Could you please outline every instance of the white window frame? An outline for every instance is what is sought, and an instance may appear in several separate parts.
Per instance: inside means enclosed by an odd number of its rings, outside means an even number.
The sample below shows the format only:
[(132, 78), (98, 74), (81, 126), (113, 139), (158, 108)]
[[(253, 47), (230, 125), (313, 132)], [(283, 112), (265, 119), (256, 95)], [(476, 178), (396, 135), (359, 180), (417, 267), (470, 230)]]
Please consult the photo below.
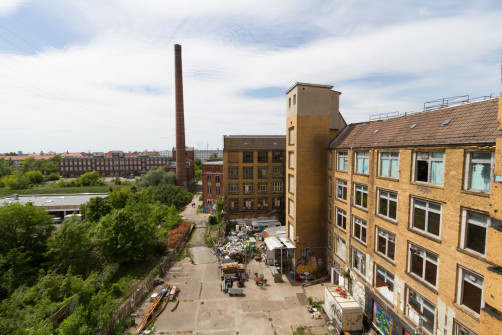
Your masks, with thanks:
[[(493, 182), (495, 161), (495, 156), (493, 152), (483, 151), (471, 151), (466, 153), (465, 175), (464, 182), (464, 189), (472, 192), (483, 193), (488, 194), (491, 190), (491, 186)], [(472, 163), (490, 163), (490, 179), (489, 183), (488, 190), (480, 190), (471, 188), (472, 172)], [(491, 154), (491, 158), (489, 159), (473, 158), (473, 155), (478, 153), (487, 154), (487, 153)]]
[[(399, 179), (399, 152), (393, 151), (381, 151), (380, 153), (379, 151), (378, 171), (378, 175), (379, 177), (395, 179)], [(389, 169), (386, 174), (385, 176), (382, 170), (383, 166), (382, 161), (387, 160), (388, 159), (389, 163)], [(392, 176), (392, 164), (393, 160), (398, 162), (397, 167), (397, 176), (395, 177)]]
[[(443, 217), (442, 212), (442, 204), (437, 202), (421, 198), (412, 197), (412, 201), (410, 221), (410, 226), (413, 230), (418, 231), (422, 233), (436, 238), (440, 238), (441, 234), (442, 222)], [(437, 235), (433, 233), (429, 232), (429, 213), (439, 214), (440, 218), (439, 219), (439, 230)], [(418, 228), (415, 223), (415, 211), (417, 208), (425, 211), (425, 216), (424, 229)], [(439, 211), (438, 209), (431, 208), (431, 205), (435, 205), (440, 207)], [(420, 204), (417, 205), (417, 201), (425, 203), (425, 207)]]
[[(353, 224), (352, 235), (355, 239), (364, 244), (366, 244), (368, 232), (367, 229), (367, 221), (354, 215), (353, 218)], [(356, 226), (359, 226), (360, 232), (359, 236), (356, 235)], [(365, 232), (363, 237), (363, 231)], [(364, 236), (364, 241), (363, 239)]]
[[(366, 254), (362, 252), (355, 248), (353, 248), (352, 253), (353, 251), (352, 264), (352, 268), (364, 277), (366, 273)], [(357, 260), (359, 260), (359, 264), (361, 264), (361, 269), (357, 268), (356, 263)]]
[[(353, 198), (354, 206), (356, 207), (367, 210), (368, 208), (368, 186), (366, 185), (358, 184), (354, 184), (354, 200)], [(358, 193), (361, 193), (361, 203), (357, 203), (357, 197)], [(364, 200), (366, 197), (366, 208), (364, 205)]]
[(328, 181), (328, 196), (330, 196), (331, 198), (332, 194), (333, 181), (331, 176), (329, 176)]
[(288, 128), (288, 145), (294, 145), (295, 143), (295, 127), (292, 127)]
[[(360, 174), (369, 175), (369, 163), (370, 155), (369, 151), (357, 151), (355, 154), (355, 168), (354, 173)], [(359, 159), (363, 160), (362, 161), (362, 168), (360, 162), (359, 164)], [(365, 169), (365, 164), (367, 161), (367, 169)]]
[(273, 182), (273, 193), (283, 193), (284, 188), (283, 186), (283, 182)]
[(463, 303), (464, 287), (464, 281), (466, 281), (482, 290), (481, 291), (480, 311), (484, 307), (485, 304), (483, 300), (484, 286), (484, 277), (481, 275), (469, 269), (465, 268), (461, 266), (458, 266), (457, 276), (457, 291), (456, 302), (467, 309), (480, 316), (480, 312), (479, 313), (473, 310), (469, 307)]
[[(341, 259), (345, 262), (346, 260), (346, 243), (344, 239), (337, 235), (335, 235), (335, 254)], [(343, 248), (341, 247), (342, 245), (343, 247)]]
[[(491, 224), (491, 219), (488, 215), (473, 211), (466, 208), (462, 208), (462, 216), (461, 231), (460, 246), (461, 248), (474, 253), (483, 257), (486, 257), (487, 242), (488, 228)], [(472, 249), (468, 247), (469, 229), (469, 225), (472, 225), (484, 228), (485, 230), (484, 248), (484, 252), (482, 254), (477, 250)], [(482, 224), (476, 220), (470, 218), (471, 214), (473, 216), (478, 216), (486, 218), (486, 223)]]
[[(397, 220), (398, 206), (398, 194), (395, 192), (393, 192), (381, 189), (378, 189), (377, 208), (377, 212), (378, 216), (380, 216), (392, 221), (396, 222)], [(380, 211), (380, 207), (382, 199), (386, 201), (387, 201), (387, 214), (382, 214)], [(395, 202), (396, 204), (395, 206), (396, 210), (395, 212), (396, 216), (395, 218), (391, 216), (390, 215), (390, 202)], [(394, 198), (395, 195), (395, 200)]]
[[(387, 300), (391, 303), (393, 304), (393, 298), (395, 283), (395, 276), (384, 268), (379, 265), (375, 262), (375, 267), (374, 280), (373, 287)], [(382, 290), (377, 287), (377, 281), (378, 275), (379, 275), (384, 278), (380, 278), (387, 286), (388, 293), (386, 292), (382, 292)], [(392, 290), (389, 289), (389, 284), (390, 282), (392, 286)], [(384, 285), (380, 286), (381, 287)]]
[(294, 194), (295, 185), (294, 180), (294, 175), (292, 174), (288, 174), (288, 191), (289, 193)]
[[(348, 171), (348, 151), (337, 151), (337, 164), (336, 164), (338, 172), (339, 171)], [(342, 161), (339, 160), (342, 159)], [(340, 165), (343, 164), (343, 166)]]
[(246, 182), (244, 183), (243, 184), (243, 194), (253, 194), (254, 192), (254, 183), (252, 182)]
[[(375, 251), (376, 253), (393, 262), (395, 262), (396, 244), (396, 235), (393, 234), (377, 226), (376, 229), (375, 247)], [(385, 253), (383, 253), (379, 250), (380, 242), (380, 237), (382, 237), (385, 241)], [(388, 255), (389, 253), (389, 243), (394, 243), (394, 257), (392, 258)]]
[(258, 182), (258, 194), (261, 194), (268, 193), (268, 183), (266, 182)]
[[(433, 253), (428, 250), (421, 247), (413, 243), (409, 243), (408, 248), (408, 262), (407, 269), (408, 273), (418, 279), (426, 285), (432, 286), (437, 289), (438, 278), (439, 276), (439, 255)], [(412, 255), (413, 253), (417, 254), (423, 259), (422, 263), (422, 277), (412, 271)], [(435, 283), (433, 284), (429, 282), (425, 279), (426, 277), (427, 262), (431, 263), (436, 265), (436, 274)]]
[(254, 199), (252, 198), (243, 198), (243, 210), (253, 210), (254, 208)]
[[(336, 226), (340, 229), (344, 231), (346, 231), (347, 221), (347, 215), (346, 211), (340, 208), (336, 207)], [(340, 218), (344, 219), (345, 227), (342, 226), (339, 221), (339, 217), (342, 217)]]
[[(347, 201), (348, 191), (347, 181), (342, 179), (337, 179), (336, 182), (336, 198), (340, 200), (345, 202)], [(345, 196), (344, 198), (340, 196), (339, 195), (339, 188), (341, 188), (343, 192), (344, 189), (346, 191), (341, 193), (343, 194), (341, 195), (345, 194)]]
[[(433, 334), (436, 327), (436, 306), (431, 303), (417, 292), (411, 288), (407, 287), (406, 298), (406, 315), (424, 330), (429, 334)], [(426, 310), (434, 316), (434, 321), (432, 327), (432, 333), (427, 330), (427, 328), (423, 327), (423, 322), (426, 322), (424, 317), (422, 317), (424, 310)], [(411, 305), (410, 300), (410, 295), (414, 295), (413, 299), (419, 304), (418, 309), (419, 307), (419, 315)], [(417, 324), (416, 319), (419, 319)]]
[[(428, 184), (441, 186), (444, 184), (445, 162), (445, 151), (418, 151), (413, 153), (414, 157), (414, 167), (413, 180), (414, 182)], [(441, 162), (443, 163), (441, 180), (441, 184), (431, 183), (432, 162)], [(418, 161), (428, 161), (428, 166), (427, 181), (421, 181), (417, 180), (418, 168)], [(440, 158), (436, 157), (432, 157), (432, 154), (442, 153), (442, 157)], [(427, 154), (427, 158), (423, 157)]]

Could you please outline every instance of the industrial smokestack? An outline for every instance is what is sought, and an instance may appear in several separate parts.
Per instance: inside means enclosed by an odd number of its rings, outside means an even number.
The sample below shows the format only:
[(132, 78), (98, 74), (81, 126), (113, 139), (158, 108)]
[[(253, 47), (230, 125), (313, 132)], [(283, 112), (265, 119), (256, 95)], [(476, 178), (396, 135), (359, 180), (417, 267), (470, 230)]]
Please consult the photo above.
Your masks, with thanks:
[(174, 48), (175, 56), (175, 89), (176, 111), (176, 173), (178, 185), (188, 187), (186, 160), (185, 131), (184, 122), (184, 112), (183, 89), (182, 68), (181, 45), (175, 44)]

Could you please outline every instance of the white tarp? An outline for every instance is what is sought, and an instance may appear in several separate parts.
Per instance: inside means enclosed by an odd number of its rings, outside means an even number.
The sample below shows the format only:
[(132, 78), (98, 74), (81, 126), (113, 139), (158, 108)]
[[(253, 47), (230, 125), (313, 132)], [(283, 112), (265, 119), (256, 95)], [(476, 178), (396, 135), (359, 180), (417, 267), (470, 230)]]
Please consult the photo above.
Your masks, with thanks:
[(295, 249), (295, 246), (288, 240), (284, 237), (280, 237), (279, 239), (276, 237), (268, 237), (264, 239), (264, 240), (269, 250), (282, 249)]
[(268, 237), (264, 239), (265, 244), (266, 244), (268, 249), (270, 250), (281, 249), (283, 248), (283, 244), (275, 237)]

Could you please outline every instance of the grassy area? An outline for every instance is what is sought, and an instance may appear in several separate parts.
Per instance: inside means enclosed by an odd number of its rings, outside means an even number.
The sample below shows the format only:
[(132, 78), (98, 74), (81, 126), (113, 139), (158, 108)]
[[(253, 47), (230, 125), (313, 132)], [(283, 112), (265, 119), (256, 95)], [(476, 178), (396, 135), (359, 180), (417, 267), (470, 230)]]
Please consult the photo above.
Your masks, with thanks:
[(59, 188), (51, 186), (44, 185), (44, 186), (25, 189), (15, 190), (0, 188), (0, 197), (4, 197), (9, 196), (13, 194), (25, 195), (38, 194), (61, 194), (84, 193), (107, 193), (110, 189), (118, 190), (124, 187), (129, 187), (126, 185), (94, 186), (84, 187), (69, 187)]

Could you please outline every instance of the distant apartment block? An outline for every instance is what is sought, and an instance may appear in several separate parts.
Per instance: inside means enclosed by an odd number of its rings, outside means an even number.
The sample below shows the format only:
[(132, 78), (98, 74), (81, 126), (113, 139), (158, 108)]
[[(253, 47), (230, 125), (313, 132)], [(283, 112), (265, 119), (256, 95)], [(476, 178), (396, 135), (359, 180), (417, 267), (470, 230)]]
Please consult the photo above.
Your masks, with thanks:
[[(59, 161), (59, 170), (61, 175), (71, 177), (75, 177), (83, 174), (89, 171), (97, 171), (104, 176), (140, 176), (146, 173), (153, 167), (165, 168), (166, 171), (176, 171), (175, 150), (174, 148), (172, 157), (164, 157), (157, 155), (151, 156), (146, 152), (135, 154), (127, 154), (121, 151), (113, 151), (109, 154), (101, 153), (95, 153), (91, 155), (79, 156), (64, 156)], [(187, 174), (190, 180), (194, 180), (194, 170), (193, 161), (194, 153), (193, 149), (187, 148), (186, 153), (186, 162)]]
[(270, 216), (279, 216), (284, 207), (285, 177), (285, 144), (286, 137), (281, 135), (275, 136), (239, 136), (224, 136), (223, 162), (225, 211), (227, 218), (247, 218)]

